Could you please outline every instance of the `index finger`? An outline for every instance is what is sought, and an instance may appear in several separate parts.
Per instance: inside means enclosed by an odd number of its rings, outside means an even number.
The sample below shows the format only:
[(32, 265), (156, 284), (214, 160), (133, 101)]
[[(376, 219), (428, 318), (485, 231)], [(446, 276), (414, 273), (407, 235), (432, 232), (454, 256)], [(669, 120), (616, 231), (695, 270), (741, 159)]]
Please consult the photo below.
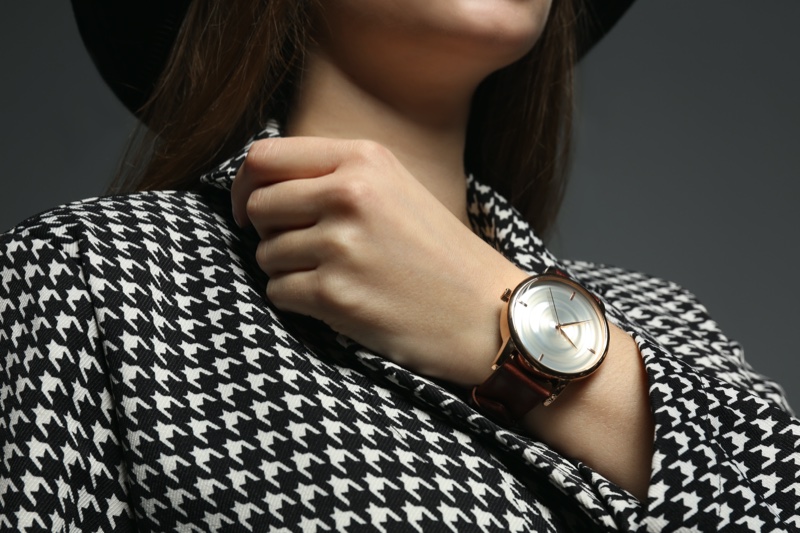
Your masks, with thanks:
[(245, 213), (248, 199), (255, 189), (288, 180), (317, 178), (333, 173), (343, 161), (347, 152), (346, 141), (316, 137), (290, 137), (284, 138), (263, 139), (254, 143), (248, 152), (234, 179), (231, 192), (234, 217), (240, 225), (247, 220)]

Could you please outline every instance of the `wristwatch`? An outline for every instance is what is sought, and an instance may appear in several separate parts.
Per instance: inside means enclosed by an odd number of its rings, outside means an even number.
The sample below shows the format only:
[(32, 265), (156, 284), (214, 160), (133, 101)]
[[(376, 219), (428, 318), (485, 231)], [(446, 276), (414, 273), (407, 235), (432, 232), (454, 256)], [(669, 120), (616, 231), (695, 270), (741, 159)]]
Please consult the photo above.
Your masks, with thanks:
[(587, 377), (599, 368), (607, 353), (609, 338), (609, 329), (603, 304), (598, 298), (564, 272), (550, 267), (542, 274), (527, 278), (513, 290), (506, 289), (501, 298), (507, 305), (503, 308), (500, 319), (502, 346), (492, 366), (493, 372), (483, 383), (473, 388), (471, 398), (474, 405), (488, 416), (503, 423), (514, 424), (538, 404), (550, 405), (571, 381)]

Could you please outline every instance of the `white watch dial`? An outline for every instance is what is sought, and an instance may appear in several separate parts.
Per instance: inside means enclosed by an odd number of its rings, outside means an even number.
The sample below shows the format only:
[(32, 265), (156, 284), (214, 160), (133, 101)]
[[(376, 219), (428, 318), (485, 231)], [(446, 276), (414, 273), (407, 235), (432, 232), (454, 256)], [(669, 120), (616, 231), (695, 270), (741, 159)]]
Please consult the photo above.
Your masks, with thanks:
[(602, 310), (593, 297), (577, 284), (554, 275), (546, 275), (533, 278), (516, 290), (509, 304), (509, 322), (516, 342), (530, 363), (547, 373), (564, 377), (577, 376), (589, 373), (598, 366), (605, 354), (608, 342), (608, 328)]

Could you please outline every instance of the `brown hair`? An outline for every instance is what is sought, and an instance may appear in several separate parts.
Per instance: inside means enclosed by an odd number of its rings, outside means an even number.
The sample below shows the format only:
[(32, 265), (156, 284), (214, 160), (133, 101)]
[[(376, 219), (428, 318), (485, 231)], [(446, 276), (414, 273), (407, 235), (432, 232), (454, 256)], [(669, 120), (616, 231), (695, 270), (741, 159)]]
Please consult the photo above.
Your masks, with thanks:
[[(143, 129), (129, 147), (125, 161), (110, 192), (174, 189), (191, 190), (199, 187), (198, 176), (211, 169), (240, 149), (251, 135), (260, 130), (266, 118), (286, 119), (310, 30), (309, 0), (192, 0), (165, 70), (140, 115), (150, 129)], [(464, 160), (468, 170), (509, 198), (541, 235), (550, 228), (557, 214), (565, 188), (571, 125), (573, 66), (575, 62), (575, 0), (554, 0), (546, 28), (533, 50), (517, 62), (490, 75), (479, 87), (473, 99)]]

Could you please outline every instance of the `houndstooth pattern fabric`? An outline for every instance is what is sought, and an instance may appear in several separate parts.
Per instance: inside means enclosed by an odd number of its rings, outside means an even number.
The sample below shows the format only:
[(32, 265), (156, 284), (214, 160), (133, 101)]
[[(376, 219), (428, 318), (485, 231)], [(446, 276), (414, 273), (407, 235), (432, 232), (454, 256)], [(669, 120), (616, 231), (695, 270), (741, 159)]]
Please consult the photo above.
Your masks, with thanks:
[[(779, 387), (751, 370), (739, 346), (725, 337), (694, 297), (674, 284), (617, 268), (556, 260), (508, 203), (488, 187), (469, 179), (470, 215), (475, 231), (519, 266), (533, 273), (558, 264), (605, 300), (611, 320), (635, 337), (646, 365), (656, 426), (652, 479), (647, 500), (642, 503), (583, 464), (570, 461), (539, 442), (498, 425), (471, 409), (460, 391), (420, 377), (345, 339), (313, 320), (279, 312), (264, 297), (266, 280), (253, 259), (258, 236), (235, 226), (230, 211), (230, 183), (247, 149), (204, 178), (201, 192), (150, 192), (82, 201), (33, 217), (0, 237), (0, 531), (379, 531), (384, 532), (467, 531), (800, 531), (800, 423), (793, 417)], [(278, 135), (273, 124), (260, 137)]]

